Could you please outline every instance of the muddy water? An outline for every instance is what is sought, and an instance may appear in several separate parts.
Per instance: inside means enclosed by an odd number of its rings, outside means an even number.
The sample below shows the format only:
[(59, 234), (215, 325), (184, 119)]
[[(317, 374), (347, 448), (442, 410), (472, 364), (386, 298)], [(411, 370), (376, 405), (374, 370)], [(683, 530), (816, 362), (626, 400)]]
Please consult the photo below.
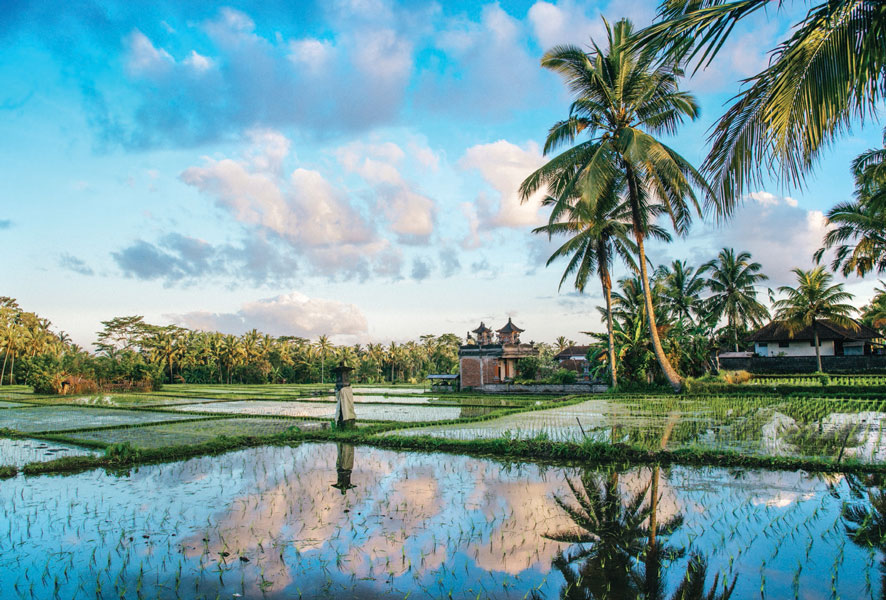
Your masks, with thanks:
[(567, 592), (575, 597), (670, 597), (688, 573), (704, 578), (704, 590), (735, 584), (732, 598), (880, 598), (882, 551), (855, 531), (854, 521), (884, 522), (875, 480), (788, 472), (687, 467), (604, 469), (499, 462), (452, 455), (398, 452), (336, 444), (306, 444), (296, 447), (265, 447), (137, 469), (125, 474), (96, 471), (64, 477), (17, 477), (0, 484), (0, 598), (71, 598), (231, 598), (356, 597), (557, 598)]

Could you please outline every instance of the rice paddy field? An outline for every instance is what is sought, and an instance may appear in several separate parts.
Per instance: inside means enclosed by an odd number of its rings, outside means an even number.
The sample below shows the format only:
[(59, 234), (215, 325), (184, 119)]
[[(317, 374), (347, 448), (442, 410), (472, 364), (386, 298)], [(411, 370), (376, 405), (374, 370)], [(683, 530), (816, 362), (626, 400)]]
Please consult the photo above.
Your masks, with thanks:
[[(683, 396), (630, 394), (575, 397), (438, 394), (415, 387), (354, 387), (359, 429), (342, 432), (331, 426), (334, 404), (329, 386), (167, 386), (157, 393), (41, 398), (20, 387), (0, 389), (0, 560), (0, 598), (439, 598), (670, 598), (688, 584), (709, 598), (884, 598), (886, 441), (882, 439), (886, 402), (858, 385), (859, 394), (769, 394), (747, 385), (732, 394)], [(635, 459), (578, 460), (581, 451), (601, 447), (631, 449)], [(680, 463), (684, 450), (696, 457), (726, 457), (727, 467), (699, 459)], [(513, 448), (556, 448), (544, 459)], [(794, 461), (811, 461), (812, 469), (789, 466)]]

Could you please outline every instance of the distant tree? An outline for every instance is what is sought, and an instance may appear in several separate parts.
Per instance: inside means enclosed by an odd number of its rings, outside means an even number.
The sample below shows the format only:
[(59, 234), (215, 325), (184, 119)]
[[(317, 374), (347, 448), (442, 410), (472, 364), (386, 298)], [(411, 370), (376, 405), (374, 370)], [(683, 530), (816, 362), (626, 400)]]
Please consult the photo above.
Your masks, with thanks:
[(670, 267), (666, 266), (659, 267), (658, 277), (663, 283), (665, 300), (670, 311), (676, 319), (693, 324), (699, 312), (703, 312), (701, 295), (707, 286), (703, 275), (708, 266), (704, 265), (696, 270), (684, 260), (674, 260)]
[(761, 272), (762, 266), (756, 262), (751, 262), (751, 255), (747, 252), (736, 253), (732, 248), (723, 248), (717, 258), (706, 265), (705, 270), (710, 273), (707, 282), (711, 295), (706, 304), (707, 310), (718, 320), (726, 318), (728, 327), (732, 334), (735, 352), (739, 350), (738, 327), (746, 328), (748, 324), (760, 326), (769, 315), (767, 308), (757, 300), (756, 285), (769, 278)]
[(325, 383), (325, 374), (324, 376), (325, 361), (333, 346), (329, 339), (326, 335), (320, 335), (317, 341), (314, 345), (318, 352), (321, 362), (321, 383)]
[(833, 276), (821, 267), (806, 271), (798, 268), (793, 270), (798, 280), (798, 287), (783, 286), (779, 287), (779, 292), (788, 296), (775, 302), (776, 318), (784, 323), (791, 335), (800, 329), (812, 326), (818, 371), (822, 371), (818, 325), (820, 321), (827, 319), (839, 325), (853, 329), (857, 326), (850, 316), (857, 310), (847, 302), (854, 296), (843, 290), (843, 284), (830, 285)]

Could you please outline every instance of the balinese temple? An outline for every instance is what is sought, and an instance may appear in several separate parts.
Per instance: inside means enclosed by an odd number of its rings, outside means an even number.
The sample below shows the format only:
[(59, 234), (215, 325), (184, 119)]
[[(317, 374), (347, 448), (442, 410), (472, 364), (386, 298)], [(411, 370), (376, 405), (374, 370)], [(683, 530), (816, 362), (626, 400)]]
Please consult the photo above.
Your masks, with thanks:
[(460, 381), (461, 388), (481, 389), (488, 385), (505, 383), (513, 380), (517, 375), (517, 363), (520, 358), (538, 355), (538, 350), (533, 344), (521, 343), (520, 335), (524, 330), (516, 326), (509, 317), (506, 325), (496, 331), (497, 339), (493, 338), (493, 331), (482, 322), (479, 327), (468, 334), (467, 344), (459, 347)]

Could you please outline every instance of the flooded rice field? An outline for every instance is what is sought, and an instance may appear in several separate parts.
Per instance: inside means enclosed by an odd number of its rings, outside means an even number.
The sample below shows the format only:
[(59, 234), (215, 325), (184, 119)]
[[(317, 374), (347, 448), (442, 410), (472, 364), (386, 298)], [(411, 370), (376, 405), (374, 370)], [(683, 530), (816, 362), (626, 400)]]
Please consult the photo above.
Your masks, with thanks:
[(705, 597), (718, 598), (733, 585), (732, 598), (879, 598), (882, 594), (884, 495), (876, 478), (738, 469), (673, 467), (610, 468), (509, 463), (451, 455), (400, 452), (331, 443), (256, 448), (111, 474), (100, 470), (66, 476), (15, 477), (0, 484), (0, 598), (230, 598), (425, 597), (448, 598), (670, 598), (687, 578)]
[(601, 398), (555, 408), (511, 414), (491, 420), (397, 430), (387, 434), (401, 436), (427, 436), (464, 440), (507, 437), (522, 439), (541, 438), (553, 441), (622, 443), (659, 450), (663, 434), (667, 431), (665, 448), (670, 450), (689, 447), (765, 456), (820, 457), (857, 460), (870, 463), (886, 461), (886, 408), (881, 401), (798, 399), (788, 401), (777, 398), (731, 399), (703, 398), (697, 399), (651, 398), (614, 400)]
[[(263, 400), (245, 401), (217, 402), (201, 404), (178, 405), (170, 408), (176, 410), (205, 413), (224, 414), (263, 415), (333, 419), (335, 412), (335, 403)], [(358, 420), (388, 420), (408, 422), (434, 421), (456, 419), (460, 417), (463, 408), (456, 406), (416, 406), (391, 404), (385, 405), (370, 403), (357, 403), (355, 398), (355, 410)]]
[(133, 425), (161, 421), (171, 421), (183, 419), (194, 419), (193, 415), (185, 415), (172, 413), (66, 406), (46, 406), (29, 408), (11, 409), (0, 411), (0, 428), (7, 428), (25, 432), (42, 432), (71, 430), (92, 427), (127, 425)]
[[(251, 418), (232, 418), (228, 419), (211, 419), (178, 423), (165, 423), (138, 427), (77, 432), (75, 438), (109, 444), (128, 443), (137, 448), (157, 448), (188, 444), (197, 444), (209, 441), (219, 436), (260, 436), (277, 434), (292, 428), (297, 428), (303, 431), (320, 428), (321, 423), (317, 421), (305, 421), (294, 419)], [(4, 462), (0, 454), (0, 463)]]
[(31, 462), (44, 462), (67, 456), (77, 456), (95, 454), (94, 451), (69, 444), (32, 439), (18, 439), (0, 438), (0, 464), (17, 467), (21, 467)]

